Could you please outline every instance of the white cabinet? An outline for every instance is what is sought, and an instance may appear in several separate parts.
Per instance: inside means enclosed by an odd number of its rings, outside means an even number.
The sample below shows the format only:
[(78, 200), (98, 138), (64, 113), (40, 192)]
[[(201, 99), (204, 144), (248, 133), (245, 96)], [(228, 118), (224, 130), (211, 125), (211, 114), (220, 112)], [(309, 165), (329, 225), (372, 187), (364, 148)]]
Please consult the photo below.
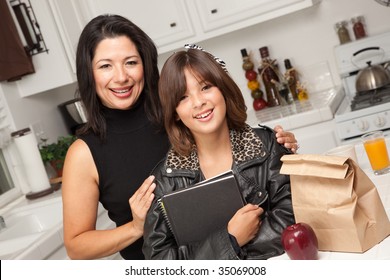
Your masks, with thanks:
[(300, 147), (297, 153), (304, 154), (321, 154), (341, 144), (335, 132), (336, 126), (333, 119), (328, 121), (316, 124), (309, 126), (291, 130), (294, 134), (299, 143)]
[(47, 0), (32, 0), (31, 4), (35, 14), (36, 19), (40, 26), (41, 33), (48, 49), (48, 52), (37, 54), (32, 57), (35, 70), (35, 73), (29, 75), (23, 76), (21, 80), (14, 82), (17, 87), (19, 92), (22, 97), (28, 96), (72, 83), (76, 81), (76, 78), (74, 74), (71, 70), (70, 62), (63, 47), (63, 43), (59, 35), (52, 12), (50, 8)]
[(76, 60), (76, 53), (78, 41), (82, 30), (91, 17), (90, 10), (85, 1), (71, 0), (64, 1), (62, 0), (48, 0), (56, 25), (58, 32), (63, 44), (64, 50), (69, 61), (71, 67), (71, 71), (76, 75), (76, 68), (75, 64)]
[(162, 1), (158, 0), (145, 0), (141, 1), (113, 0), (109, 1), (105, 0), (88, 0), (94, 5), (90, 5), (94, 10), (95, 15), (106, 13), (117, 14), (121, 15), (131, 20), (151, 37), (158, 47), (166, 46), (180, 40), (192, 37), (195, 33), (191, 22), (189, 13), (183, 0), (166, 0)]
[(105, 0), (88, 0), (88, 5), (95, 16), (99, 14), (108, 13), (119, 14), (128, 18), (141, 28), (153, 39), (157, 46), (159, 53), (164, 53), (181, 47), (186, 43), (194, 43), (240, 29), (312, 6), (321, 0), (208, 0), (147, 0), (141, 1), (113, 0), (109, 1)]
[(234, 29), (234, 30), (261, 22), (311, 6), (317, 1), (293, 0), (222, 0), (214, 0), (210, 1), (200, 0), (195, 0), (195, 5), (198, 11), (204, 32), (209, 32), (217, 29), (230, 30)]

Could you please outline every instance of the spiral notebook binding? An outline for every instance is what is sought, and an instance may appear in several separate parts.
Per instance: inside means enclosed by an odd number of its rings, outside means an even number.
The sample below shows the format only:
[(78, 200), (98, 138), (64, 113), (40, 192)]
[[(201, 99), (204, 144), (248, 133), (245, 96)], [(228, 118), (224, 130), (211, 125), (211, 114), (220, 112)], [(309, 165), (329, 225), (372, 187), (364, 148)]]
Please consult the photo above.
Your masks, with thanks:
[(175, 235), (173, 231), (172, 225), (171, 224), (169, 220), (163, 203), (161, 199), (160, 200), (159, 198), (158, 203), (159, 208), (163, 214), (164, 219), (166, 222), (169, 228), (173, 235)]

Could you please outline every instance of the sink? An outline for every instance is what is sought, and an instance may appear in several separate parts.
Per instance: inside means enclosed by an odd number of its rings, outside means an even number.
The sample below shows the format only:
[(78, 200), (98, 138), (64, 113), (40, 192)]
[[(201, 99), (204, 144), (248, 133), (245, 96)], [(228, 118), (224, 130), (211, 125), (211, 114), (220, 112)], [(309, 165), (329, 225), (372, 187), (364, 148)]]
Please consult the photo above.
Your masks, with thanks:
[[(13, 203), (0, 210), (0, 215), (3, 216), (7, 227), (0, 231), (0, 260), (21, 260), (68, 259), (64, 245), (63, 236), (63, 224), (61, 191), (56, 191), (46, 196), (32, 200), (27, 199), (23, 197)], [(100, 230), (116, 228), (115, 223), (110, 220), (103, 206), (99, 204), (97, 216), (96, 229)]]
[(0, 233), (0, 242), (5, 241), (10, 239), (19, 238), (23, 236), (24, 236), (41, 232), (45, 229), (44, 228), (37, 215), (26, 215), (21, 217), (15, 218), (16, 222), (15, 224), (8, 222), (7, 223), (7, 228), (3, 229)]
[(14, 207), (2, 215), (6, 223), (6, 227), (0, 231), (0, 259), (7, 259), (33, 245), (41, 236), (54, 227), (62, 223), (62, 201), (59, 196), (57, 199), (45, 200), (35, 203)]

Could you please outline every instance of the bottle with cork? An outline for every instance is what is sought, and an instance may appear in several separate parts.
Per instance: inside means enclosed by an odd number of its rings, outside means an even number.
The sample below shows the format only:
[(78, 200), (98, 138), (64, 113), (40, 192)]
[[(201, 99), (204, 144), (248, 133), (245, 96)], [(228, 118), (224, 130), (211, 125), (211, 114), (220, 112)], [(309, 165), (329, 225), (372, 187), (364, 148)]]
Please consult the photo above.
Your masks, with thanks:
[(294, 67), (293, 68), (289, 59), (285, 59), (284, 62), (286, 71), (285, 74), (285, 78), (287, 82), (289, 90), (292, 96), (293, 100), (297, 100), (298, 99), (297, 96), (298, 91), (297, 90), (297, 84), (298, 80), (297, 73)]
[(258, 71), (263, 81), (266, 93), (267, 101), (267, 106), (271, 107), (282, 105), (280, 96), (278, 90), (277, 85), (280, 81), (277, 73), (278, 69), (276, 61), (270, 58), (269, 53), (268, 47), (264, 46), (264, 47), (259, 48), (260, 54), (262, 58), (260, 68), (259, 66)]
[(348, 25), (347, 21), (343, 21), (336, 23), (335, 26), (336, 31), (339, 38), (340, 44), (344, 44), (349, 42), (351, 41), (348, 29), (347, 30), (347, 25)]
[(354, 34), (356, 40), (366, 37), (366, 33), (364, 23), (364, 17), (362, 16), (358, 16), (351, 19), (352, 27)]

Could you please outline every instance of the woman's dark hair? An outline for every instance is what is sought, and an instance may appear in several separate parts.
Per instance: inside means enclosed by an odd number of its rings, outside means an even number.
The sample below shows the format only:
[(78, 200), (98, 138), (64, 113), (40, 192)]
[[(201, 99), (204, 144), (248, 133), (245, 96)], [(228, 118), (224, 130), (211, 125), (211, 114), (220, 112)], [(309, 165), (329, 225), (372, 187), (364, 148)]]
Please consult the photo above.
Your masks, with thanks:
[(205, 51), (194, 49), (190, 49), (186, 51), (177, 52), (170, 56), (163, 66), (159, 83), (159, 94), (162, 106), (165, 128), (173, 148), (176, 152), (182, 155), (188, 155), (191, 151), (195, 141), (189, 129), (181, 121), (177, 119), (176, 109), (182, 96), (186, 92), (187, 88), (184, 70), (188, 69), (201, 80), (210, 83), (219, 88), (223, 95), (226, 103), (226, 117), (229, 128), (239, 130), (244, 127), (247, 118), (245, 101), (239, 88), (227, 72), (215, 60), (213, 56)]
[(158, 125), (162, 125), (161, 107), (158, 95), (158, 89), (159, 71), (157, 65), (157, 50), (151, 38), (136, 25), (129, 20), (119, 15), (100, 15), (91, 20), (85, 27), (80, 36), (77, 49), (76, 60), (78, 87), (78, 93), (86, 109), (88, 116), (88, 122), (78, 133), (82, 134), (92, 130), (96, 134), (103, 140), (106, 134), (106, 122), (101, 109), (103, 106), (96, 92), (95, 82), (93, 74), (92, 62), (97, 46), (103, 39), (121, 36), (127, 36), (135, 45), (139, 53), (143, 63), (144, 73), (144, 88), (142, 94), (145, 96), (137, 101), (144, 100), (144, 105), (147, 116), (152, 122)]

